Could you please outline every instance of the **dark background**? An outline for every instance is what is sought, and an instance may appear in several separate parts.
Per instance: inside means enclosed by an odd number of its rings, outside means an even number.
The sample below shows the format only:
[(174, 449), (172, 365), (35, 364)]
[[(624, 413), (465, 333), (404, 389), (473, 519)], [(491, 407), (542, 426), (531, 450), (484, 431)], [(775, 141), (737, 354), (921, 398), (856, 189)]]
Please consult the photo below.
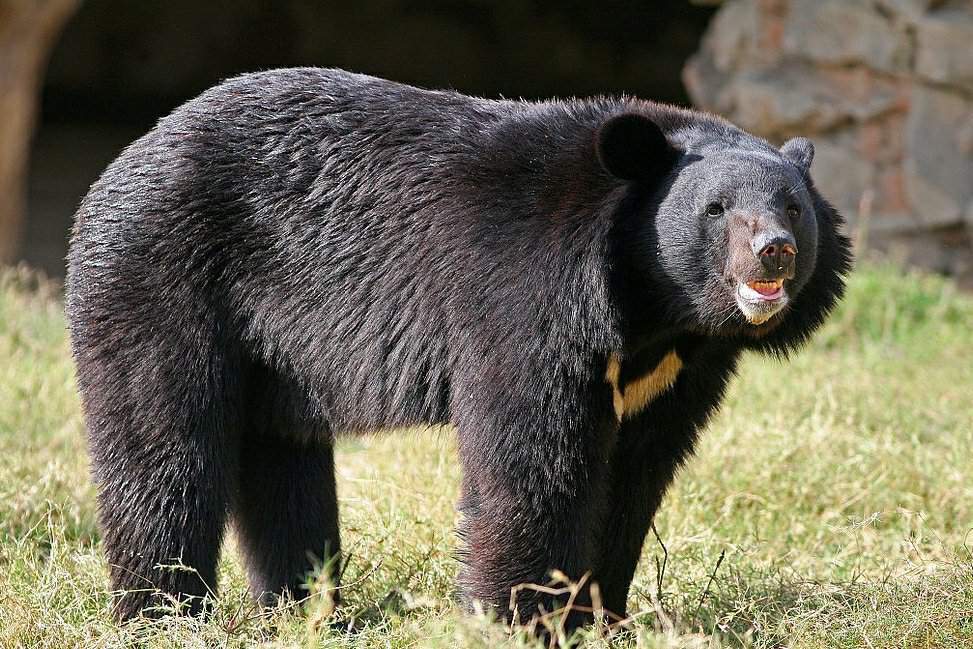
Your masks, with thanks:
[(56, 277), (62, 275), (67, 234), (73, 211), (89, 185), (121, 148), (182, 102), (224, 78), (248, 71), (296, 65), (338, 67), (428, 87), (449, 88), (486, 97), (541, 97), (624, 93), (681, 104), (689, 103), (679, 77), (685, 60), (695, 51), (713, 10), (681, 0), (602, 2), (525, 0), (365, 0), (355, 3), (249, 0), (236, 2), (88, 0), (68, 24), (50, 60), (43, 93), (42, 118), (33, 148), (24, 259)]

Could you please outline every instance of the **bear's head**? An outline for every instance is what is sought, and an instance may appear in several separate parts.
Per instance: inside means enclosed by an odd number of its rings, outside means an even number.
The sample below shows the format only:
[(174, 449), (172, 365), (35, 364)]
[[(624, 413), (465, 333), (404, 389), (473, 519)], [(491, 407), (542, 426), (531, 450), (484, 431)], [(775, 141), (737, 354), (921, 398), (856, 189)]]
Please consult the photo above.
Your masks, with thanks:
[(629, 301), (642, 302), (634, 308), (673, 324), (705, 335), (746, 339), (749, 344), (782, 351), (804, 340), (826, 315), (843, 291), (843, 277), (850, 265), (849, 241), (840, 233), (842, 218), (819, 196), (808, 174), (815, 150), (809, 140), (795, 137), (778, 148), (715, 117), (686, 113), (663, 128), (652, 117), (638, 113), (624, 113), (608, 119), (598, 132), (598, 157), (606, 171), (629, 184), (619, 238), (629, 275)]

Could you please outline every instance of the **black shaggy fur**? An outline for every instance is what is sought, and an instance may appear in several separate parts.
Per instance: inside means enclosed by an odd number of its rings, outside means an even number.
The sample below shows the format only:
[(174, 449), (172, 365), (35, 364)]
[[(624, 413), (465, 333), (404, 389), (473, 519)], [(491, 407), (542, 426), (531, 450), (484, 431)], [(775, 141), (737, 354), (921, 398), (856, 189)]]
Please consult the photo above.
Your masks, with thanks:
[[(159, 602), (152, 589), (191, 600), (192, 611), (215, 584), (215, 568), (225, 527), (232, 522), (243, 545), (254, 595), (268, 601), (288, 591), (296, 595), (311, 564), (340, 552), (332, 448), (334, 434), (433, 423), (455, 424), (463, 468), (461, 594), (506, 613), (513, 585), (543, 581), (554, 567), (575, 578), (592, 571), (608, 609), (624, 615), (627, 592), (650, 521), (676, 469), (692, 450), (697, 432), (717, 406), (741, 352), (749, 348), (781, 354), (805, 341), (839, 298), (850, 259), (839, 217), (815, 191), (807, 174), (809, 144), (781, 151), (715, 117), (629, 98), (539, 102), (495, 101), (425, 90), (335, 70), (290, 69), (237, 77), (183, 105), (125, 151), (92, 187), (77, 213), (69, 260), (67, 307), (100, 502), (100, 520), (120, 617), (128, 618)], [(793, 229), (800, 251), (789, 306), (765, 325), (750, 325), (734, 305), (727, 281), (732, 203), (747, 213), (779, 214), (781, 196), (791, 196), (804, 211)], [(672, 349), (684, 362), (675, 384), (640, 411), (619, 421), (605, 373), (611, 358), (621, 359), (620, 383), (647, 373)], [(517, 600), (522, 620), (557, 603), (532, 592)], [(725, 222), (705, 215), (712, 195), (728, 206)], [(195, 571), (159, 568), (180, 561)]]

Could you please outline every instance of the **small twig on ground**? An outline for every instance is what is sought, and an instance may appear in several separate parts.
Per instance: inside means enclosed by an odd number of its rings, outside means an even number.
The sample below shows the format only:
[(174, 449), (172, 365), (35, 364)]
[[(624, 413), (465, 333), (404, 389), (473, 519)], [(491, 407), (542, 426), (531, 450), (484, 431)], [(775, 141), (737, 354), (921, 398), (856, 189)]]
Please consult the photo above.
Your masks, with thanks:
[(654, 522), (651, 527), (653, 533), (663, 552), (663, 558), (660, 564), (658, 557), (655, 558), (656, 568), (656, 591), (650, 594), (650, 600), (655, 611), (658, 622), (664, 632), (669, 633), (675, 628), (671, 618), (665, 610), (662, 604), (662, 593), (665, 574), (668, 562), (668, 551), (658, 532)]
[(709, 579), (706, 586), (702, 592), (693, 616), (693, 624), (697, 622), (699, 613), (703, 603), (715, 578), (715, 576), (721, 565), (725, 557), (726, 552), (725, 547), (721, 552), (719, 557), (713, 569), (710, 574)]
[(663, 552), (663, 558), (661, 565), (657, 557), (655, 558), (657, 573), (657, 580), (656, 598), (661, 599), (663, 583), (668, 560), (668, 551), (658, 532), (654, 522), (653, 521), (651, 528), (652, 531)]

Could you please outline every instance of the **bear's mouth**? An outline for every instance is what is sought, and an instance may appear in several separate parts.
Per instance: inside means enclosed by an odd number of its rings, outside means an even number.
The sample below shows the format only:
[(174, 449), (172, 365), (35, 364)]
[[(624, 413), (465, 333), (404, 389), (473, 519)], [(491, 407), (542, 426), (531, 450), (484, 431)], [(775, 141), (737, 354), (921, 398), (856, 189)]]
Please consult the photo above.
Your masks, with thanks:
[(774, 280), (756, 280), (740, 284), (740, 293), (747, 299), (754, 300), (772, 301), (780, 298), (783, 294), (783, 279), (778, 279)]
[(745, 282), (741, 281), (737, 285), (736, 299), (739, 309), (751, 324), (759, 325), (764, 323), (786, 306), (788, 299), (783, 279), (772, 279), (770, 280), (753, 280)]

